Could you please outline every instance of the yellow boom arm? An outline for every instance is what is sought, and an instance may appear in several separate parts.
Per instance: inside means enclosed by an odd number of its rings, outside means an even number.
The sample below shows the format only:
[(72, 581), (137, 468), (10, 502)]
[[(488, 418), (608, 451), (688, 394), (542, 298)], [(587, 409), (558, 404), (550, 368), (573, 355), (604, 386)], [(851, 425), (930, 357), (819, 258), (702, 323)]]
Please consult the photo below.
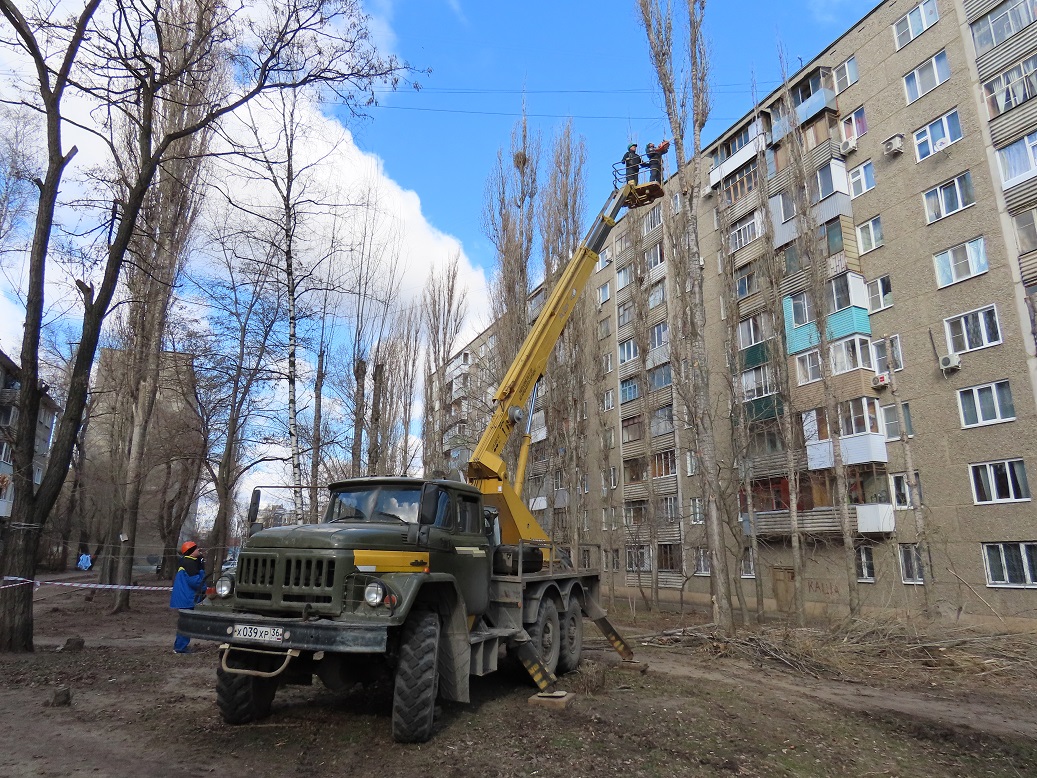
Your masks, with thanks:
[(521, 540), (549, 540), (508, 478), (507, 468), (500, 454), (515, 426), (524, 421), (526, 405), (536, 382), (543, 374), (550, 356), (598, 260), (598, 256), (623, 207), (644, 205), (663, 195), (660, 184), (628, 184), (621, 189), (614, 191), (566, 267), (494, 396), (495, 411), (469, 461), (467, 479), (483, 493), (485, 504), (498, 508), (502, 542), (514, 545)]

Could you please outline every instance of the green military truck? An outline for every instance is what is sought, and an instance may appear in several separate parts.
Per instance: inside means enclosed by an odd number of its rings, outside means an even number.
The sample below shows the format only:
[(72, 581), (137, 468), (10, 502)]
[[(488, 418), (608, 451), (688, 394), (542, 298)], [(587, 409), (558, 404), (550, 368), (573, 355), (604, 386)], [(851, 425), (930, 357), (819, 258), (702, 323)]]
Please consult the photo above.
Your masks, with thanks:
[[(622, 207), (643, 207), (664, 195), (659, 183), (631, 184), (618, 169), (617, 187), (561, 275), (494, 397), (495, 410), (468, 464), (467, 482), (405, 478), (361, 478), (333, 484), (324, 522), (266, 529), (250, 537), (238, 558), (236, 574), (218, 579), (215, 598), (195, 610), (180, 612), (178, 630), (189, 637), (221, 641), (216, 698), (224, 720), (237, 725), (266, 716), (280, 683), (310, 683), (315, 674), (331, 689), (344, 689), (369, 676), (374, 664), (387, 665), (394, 678), (392, 732), (398, 742), (421, 742), (431, 737), (436, 699), (467, 702), (470, 678), (495, 671), (502, 649), (516, 656), (542, 691), (580, 663), (584, 616), (590, 617), (625, 659), (633, 656), (598, 604), (600, 552), (588, 554), (594, 565), (573, 566), (571, 550), (554, 547), (521, 496), (531, 434), (527, 425), (513, 478), (500, 454), (512, 431), (528, 419), (540, 377)], [(259, 506), (254, 494), (251, 521)]]

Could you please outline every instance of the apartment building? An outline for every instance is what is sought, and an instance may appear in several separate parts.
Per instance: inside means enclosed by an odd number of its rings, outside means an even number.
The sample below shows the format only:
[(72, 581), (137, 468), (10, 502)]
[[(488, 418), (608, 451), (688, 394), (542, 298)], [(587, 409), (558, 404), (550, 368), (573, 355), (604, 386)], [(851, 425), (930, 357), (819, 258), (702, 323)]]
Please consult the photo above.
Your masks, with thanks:
[[(13, 451), (15, 427), (18, 417), (18, 398), (21, 370), (17, 363), (0, 350), (0, 521), (11, 516), (14, 497), (13, 474)], [(33, 462), (33, 482), (38, 485), (41, 481), (49, 453), (52, 434), (60, 408), (48, 394), (43, 393), (40, 411), (38, 415), (35, 456)]]
[[(848, 570), (835, 482), (836, 445), (844, 466), (858, 588), (864, 609), (933, 612), (964, 621), (1023, 622), (1037, 615), (1037, 519), (1030, 484), (1037, 461), (1037, 323), (1037, 0), (927, 0), (881, 3), (707, 147), (699, 228), (704, 267), (708, 351), (720, 457), (733, 474), (723, 511), (740, 516), (741, 532), (729, 540), (732, 581), (751, 605), (759, 582), (768, 611), (789, 611), (794, 604), (787, 448), (798, 475), (797, 527), (803, 548), (802, 589), (808, 614), (845, 616), (848, 600)], [(602, 565), (618, 586), (654, 588), (665, 598), (709, 602), (710, 572), (697, 463), (681, 427), (685, 406), (673, 391), (670, 363), (666, 214), (683, 205), (675, 189), (667, 200), (626, 214), (611, 236), (590, 283), (600, 370), (583, 397), (597, 412), (577, 485), (552, 465), (550, 444), (533, 460), (527, 497), (536, 512), (581, 495), (577, 539), (603, 546)], [(727, 374), (737, 371), (748, 424), (748, 451), (734, 447)], [(807, 228), (825, 256), (824, 290), (814, 289), (801, 249)], [(762, 267), (783, 262), (777, 306), (767, 302)], [(791, 183), (805, 177), (810, 201), (799, 215)], [(827, 418), (823, 374), (836, 394), (838, 420)], [(785, 441), (776, 419), (788, 411), (796, 434)], [(786, 366), (790, 388), (780, 393), (775, 368), (778, 359)], [(551, 440), (542, 422), (534, 423), (534, 440)], [(826, 298), (823, 334), (814, 297)], [(917, 482), (918, 510), (913, 509), (911, 481)], [(804, 153), (789, 153), (795, 137)]]

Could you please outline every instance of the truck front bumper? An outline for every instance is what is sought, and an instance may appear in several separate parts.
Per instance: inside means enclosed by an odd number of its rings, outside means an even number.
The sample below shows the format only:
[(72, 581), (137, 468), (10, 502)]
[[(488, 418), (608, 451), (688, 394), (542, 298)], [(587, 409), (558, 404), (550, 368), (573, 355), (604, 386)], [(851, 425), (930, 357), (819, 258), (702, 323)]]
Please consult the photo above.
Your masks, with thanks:
[[(229, 643), (236, 646), (286, 650), (321, 651), (352, 653), (385, 653), (387, 646), (388, 626), (359, 625), (326, 619), (307, 619), (262, 616), (254, 614), (210, 610), (204, 607), (194, 610), (179, 610), (177, 632), (191, 638)], [(234, 625), (281, 628), (281, 641), (259, 641), (233, 637)]]

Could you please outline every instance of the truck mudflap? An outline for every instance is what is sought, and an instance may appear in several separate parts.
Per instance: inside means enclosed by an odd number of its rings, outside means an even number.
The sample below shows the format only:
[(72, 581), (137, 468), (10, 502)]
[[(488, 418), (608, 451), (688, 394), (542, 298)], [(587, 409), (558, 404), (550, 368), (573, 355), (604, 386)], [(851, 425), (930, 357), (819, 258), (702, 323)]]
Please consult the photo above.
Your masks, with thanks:
[[(177, 628), (178, 633), (193, 638), (215, 641), (238, 647), (264, 649), (270, 651), (285, 651), (293, 649), (303, 651), (323, 651), (349, 653), (385, 653), (388, 643), (388, 626), (345, 623), (328, 619), (309, 619), (262, 616), (250, 613), (212, 612), (200, 608), (195, 610), (180, 610)], [(253, 640), (243, 637), (234, 638), (235, 627), (261, 628), (256, 632), (276, 636), (269, 640)]]
[[(271, 678), (280, 675), (288, 666), (291, 660), (298, 657), (302, 651), (297, 649), (279, 650), (251, 648), (224, 643), (219, 648), (222, 671), (233, 674), (247, 675), (265, 678)], [(272, 671), (265, 671), (253, 669), (246, 667), (233, 667), (228, 664), (228, 658), (232, 652), (240, 652), (274, 658), (283, 658), (282, 664)]]

